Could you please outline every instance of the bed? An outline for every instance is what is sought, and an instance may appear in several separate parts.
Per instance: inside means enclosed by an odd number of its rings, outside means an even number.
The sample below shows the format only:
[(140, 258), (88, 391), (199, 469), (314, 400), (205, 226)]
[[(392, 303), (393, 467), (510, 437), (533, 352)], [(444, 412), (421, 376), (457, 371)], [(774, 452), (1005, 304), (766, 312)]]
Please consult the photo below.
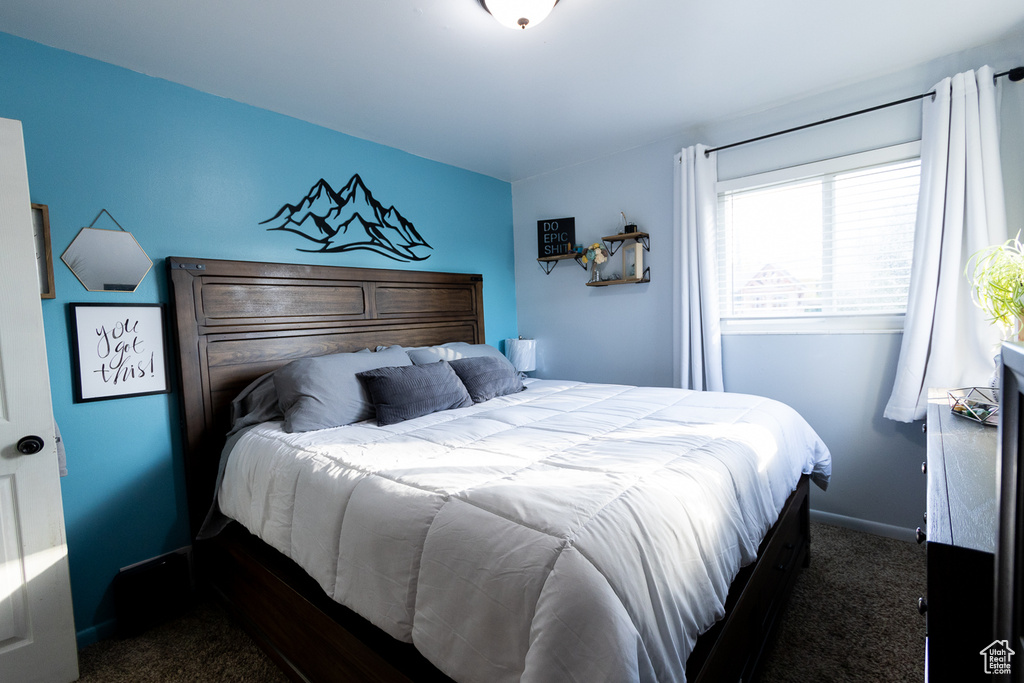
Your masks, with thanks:
[[(366, 421), (332, 429), (288, 433), (275, 419), (248, 426), (234, 437), (219, 500), (236, 521), (195, 545), (196, 566), (205, 582), (294, 680), (675, 680), (708, 681), (752, 679), (798, 569), (809, 561), (808, 475), (824, 483), (830, 470), (827, 450), (792, 410), (763, 398), (536, 379), (520, 391), (382, 426)], [(476, 275), (174, 258), (167, 259), (177, 346), (190, 524), (198, 533), (214, 499), (231, 400), (253, 381), (300, 359), (381, 348), (383, 353), (456, 344), (483, 344), (482, 278)], [(801, 452), (772, 465), (773, 446), (785, 442)], [(676, 518), (664, 513), (682, 498), (702, 502)], [(702, 481), (679, 464), (685, 459), (712, 478)], [(722, 446), (727, 423), (738, 445)], [(331, 472), (326, 484), (312, 472)], [(744, 453), (738, 460), (720, 449)]]

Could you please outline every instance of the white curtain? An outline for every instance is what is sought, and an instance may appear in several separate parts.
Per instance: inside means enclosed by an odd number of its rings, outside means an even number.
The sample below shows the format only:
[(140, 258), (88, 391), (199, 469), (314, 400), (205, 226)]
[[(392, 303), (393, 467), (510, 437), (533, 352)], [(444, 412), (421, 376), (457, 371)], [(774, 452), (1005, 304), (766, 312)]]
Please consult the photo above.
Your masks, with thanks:
[(717, 199), (715, 189), (717, 178), (717, 159), (715, 154), (705, 155), (706, 146), (696, 145), (684, 149), (675, 158), (675, 184), (673, 272), (674, 276), (674, 385), (682, 388), (701, 390), (724, 391), (719, 313), (718, 314), (715, 239)]
[(902, 342), (893, 391), (884, 413), (886, 418), (906, 422), (925, 418), (929, 387), (950, 388), (988, 385), (1001, 336), (1000, 328), (989, 323), (981, 310), (973, 304), (964, 268), (971, 255), (987, 246), (1004, 242), (1008, 239), (998, 138), (998, 98), (992, 68), (986, 67), (947, 78), (935, 85), (936, 96), (923, 100), (922, 172), (910, 288)]

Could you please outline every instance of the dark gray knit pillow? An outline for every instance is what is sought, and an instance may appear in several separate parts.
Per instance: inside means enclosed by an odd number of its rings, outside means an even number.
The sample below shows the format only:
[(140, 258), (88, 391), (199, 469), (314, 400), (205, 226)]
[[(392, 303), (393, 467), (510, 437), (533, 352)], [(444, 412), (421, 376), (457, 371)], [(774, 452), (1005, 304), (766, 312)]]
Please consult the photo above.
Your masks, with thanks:
[(473, 400), (457, 375), (448, 363), (442, 360), (432, 364), (383, 367), (357, 373), (373, 404), (379, 426), (389, 425), (438, 411), (469, 406), (473, 404)]
[(523, 382), (514, 366), (505, 357), (481, 356), (448, 361), (450, 365), (464, 385), (475, 403), (524, 390)]

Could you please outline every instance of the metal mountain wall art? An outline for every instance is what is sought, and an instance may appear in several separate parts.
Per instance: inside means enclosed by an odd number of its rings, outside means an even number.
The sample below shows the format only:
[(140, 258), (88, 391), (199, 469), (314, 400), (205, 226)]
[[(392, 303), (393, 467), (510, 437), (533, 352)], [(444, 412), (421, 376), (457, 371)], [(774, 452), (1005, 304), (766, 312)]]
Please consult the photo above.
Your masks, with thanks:
[(358, 250), (370, 250), (397, 261), (421, 261), (429, 258), (432, 248), (418, 233), (411, 222), (405, 219), (393, 206), (386, 208), (375, 199), (358, 174), (354, 174), (344, 187), (336, 191), (322, 178), (297, 205), (286, 204), (271, 218), (259, 224), (271, 224), (267, 231), (285, 231), (297, 234), (319, 246), (296, 250), (307, 252), (336, 253)]

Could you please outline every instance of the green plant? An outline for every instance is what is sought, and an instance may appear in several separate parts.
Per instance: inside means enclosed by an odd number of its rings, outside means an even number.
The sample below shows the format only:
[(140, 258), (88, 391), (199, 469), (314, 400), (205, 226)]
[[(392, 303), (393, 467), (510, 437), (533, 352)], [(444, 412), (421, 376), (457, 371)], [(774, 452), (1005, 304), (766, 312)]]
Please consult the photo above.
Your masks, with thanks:
[(1019, 242), (1020, 233), (1016, 237), (1000, 245), (994, 245), (976, 253), (969, 259), (965, 272), (972, 287), (972, 299), (993, 321), (998, 323), (1007, 331), (1008, 335), (1018, 337), (1024, 334), (1022, 323), (1024, 319), (1024, 245)]

